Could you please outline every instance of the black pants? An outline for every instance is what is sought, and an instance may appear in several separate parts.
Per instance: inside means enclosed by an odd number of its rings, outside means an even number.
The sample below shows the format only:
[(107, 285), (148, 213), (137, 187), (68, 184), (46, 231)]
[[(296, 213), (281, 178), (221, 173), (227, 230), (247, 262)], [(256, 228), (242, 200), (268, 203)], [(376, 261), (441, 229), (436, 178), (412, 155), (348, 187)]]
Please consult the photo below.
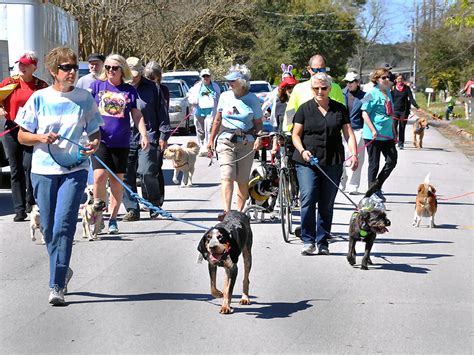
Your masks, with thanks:
[[(367, 146), (368, 162), (369, 160), (368, 171), (368, 178), (369, 188), (375, 183), (379, 184), (379, 189), (381, 189), (383, 184), (397, 164), (397, 151), (393, 140), (376, 140)], [(385, 159), (385, 164), (379, 173), (380, 154), (382, 153)], [(365, 139), (365, 143), (368, 144), (370, 140)]]
[(398, 136), (398, 144), (399, 146), (404, 144), (405, 140), (405, 128), (407, 124), (407, 116), (403, 114), (404, 115), (397, 115), (395, 112), (395, 118), (393, 121), (393, 125)]
[[(13, 205), (15, 213), (21, 213), (25, 212), (26, 204), (35, 205), (35, 200), (33, 194), (33, 190), (31, 182), (31, 166), (33, 147), (20, 144), (18, 140), (18, 134), (19, 128), (17, 128), (3, 136), (3, 144), (7, 158), (8, 158), (11, 172), (11, 185)], [(5, 125), (5, 130), (10, 129), (16, 125), (12, 122), (7, 121)]]

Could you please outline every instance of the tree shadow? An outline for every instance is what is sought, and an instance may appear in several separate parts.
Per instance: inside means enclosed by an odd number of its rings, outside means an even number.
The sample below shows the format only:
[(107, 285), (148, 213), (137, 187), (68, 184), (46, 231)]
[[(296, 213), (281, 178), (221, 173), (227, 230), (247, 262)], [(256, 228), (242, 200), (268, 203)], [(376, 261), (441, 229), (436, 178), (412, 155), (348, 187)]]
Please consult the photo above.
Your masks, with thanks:
[(452, 241), (434, 240), (411, 239), (405, 239), (385, 238), (377, 238), (375, 243), (382, 244), (387, 244), (402, 245), (423, 244), (449, 244), (453, 243)]
[(234, 308), (234, 313), (244, 313), (255, 316), (258, 319), (266, 319), (287, 318), (298, 312), (303, 311), (314, 306), (308, 302), (315, 301), (330, 301), (327, 299), (312, 299), (308, 300), (304, 300), (297, 302), (276, 302), (262, 303), (256, 302), (252, 303), (248, 308), (238, 307), (240, 308)]

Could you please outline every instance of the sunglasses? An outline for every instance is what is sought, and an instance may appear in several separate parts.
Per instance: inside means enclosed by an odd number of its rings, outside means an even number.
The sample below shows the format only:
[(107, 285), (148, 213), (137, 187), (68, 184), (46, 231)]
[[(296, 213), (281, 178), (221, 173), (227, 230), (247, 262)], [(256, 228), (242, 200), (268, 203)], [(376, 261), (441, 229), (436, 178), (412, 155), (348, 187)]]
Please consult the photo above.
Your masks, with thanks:
[(211, 76), (206, 74), (201, 76), (204, 78), (207, 78)]
[(316, 92), (321, 91), (327, 91), (328, 89), (328, 87), (312, 87), (312, 90)]
[(79, 68), (80, 67), (76, 64), (61, 64), (57, 66), (57, 68), (65, 72), (69, 72), (73, 70), (73, 68), (76, 72)]
[(385, 80), (389, 79), (389, 76), (384, 76), (380, 77), (380, 79)]
[(356, 80), (351, 80), (353, 81), (347, 81), (348, 84), (351, 84), (356, 82)]
[(113, 72), (120, 70), (118, 69), (122, 69), (122, 67), (120, 66), (115, 66), (105, 65), (104, 67), (106, 71), (115, 71)]
[(311, 69), (315, 74), (319, 72), (323, 73), (327, 72), (327, 69), (325, 68), (311, 68)]

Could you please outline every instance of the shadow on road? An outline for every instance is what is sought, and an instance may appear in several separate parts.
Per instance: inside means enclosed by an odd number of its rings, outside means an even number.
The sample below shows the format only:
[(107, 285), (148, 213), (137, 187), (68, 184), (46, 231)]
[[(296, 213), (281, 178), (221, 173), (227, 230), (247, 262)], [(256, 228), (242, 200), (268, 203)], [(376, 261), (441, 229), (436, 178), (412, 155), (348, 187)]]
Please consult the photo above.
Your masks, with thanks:
[(245, 313), (250, 315), (254, 315), (258, 318), (263, 319), (288, 318), (293, 314), (298, 312), (303, 311), (313, 306), (308, 302), (313, 301), (329, 301), (328, 299), (324, 299), (316, 300), (305, 300), (294, 303), (287, 302), (261, 303), (257, 302), (253, 302), (250, 306), (252, 308), (234, 308), (234, 313)]

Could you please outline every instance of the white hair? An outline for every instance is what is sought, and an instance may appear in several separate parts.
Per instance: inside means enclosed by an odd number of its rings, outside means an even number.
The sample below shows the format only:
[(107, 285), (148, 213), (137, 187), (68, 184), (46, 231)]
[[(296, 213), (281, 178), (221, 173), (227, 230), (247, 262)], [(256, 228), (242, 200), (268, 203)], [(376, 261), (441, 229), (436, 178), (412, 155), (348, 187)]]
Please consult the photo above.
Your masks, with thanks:
[(327, 74), (323, 72), (319, 72), (317, 73), (311, 77), (311, 84), (314, 85), (316, 80), (323, 82), (325, 86), (331, 87), (332, 83), (332, 77)]
[(38, 58), (35, 52), (33, 51), (28, 51), (24, 53), (23, 52), (22, 57), (25, 56), (25, 57), (34, 61), (38, 62)]
[(248, 90), (250, 86), (251, 71), (250, 70), (246, 65), (242, 64), (235, 64), (229, 68), (229, 73), (232, 72), (239, 72), (243, 78), (235, 80), (246, 89)]

